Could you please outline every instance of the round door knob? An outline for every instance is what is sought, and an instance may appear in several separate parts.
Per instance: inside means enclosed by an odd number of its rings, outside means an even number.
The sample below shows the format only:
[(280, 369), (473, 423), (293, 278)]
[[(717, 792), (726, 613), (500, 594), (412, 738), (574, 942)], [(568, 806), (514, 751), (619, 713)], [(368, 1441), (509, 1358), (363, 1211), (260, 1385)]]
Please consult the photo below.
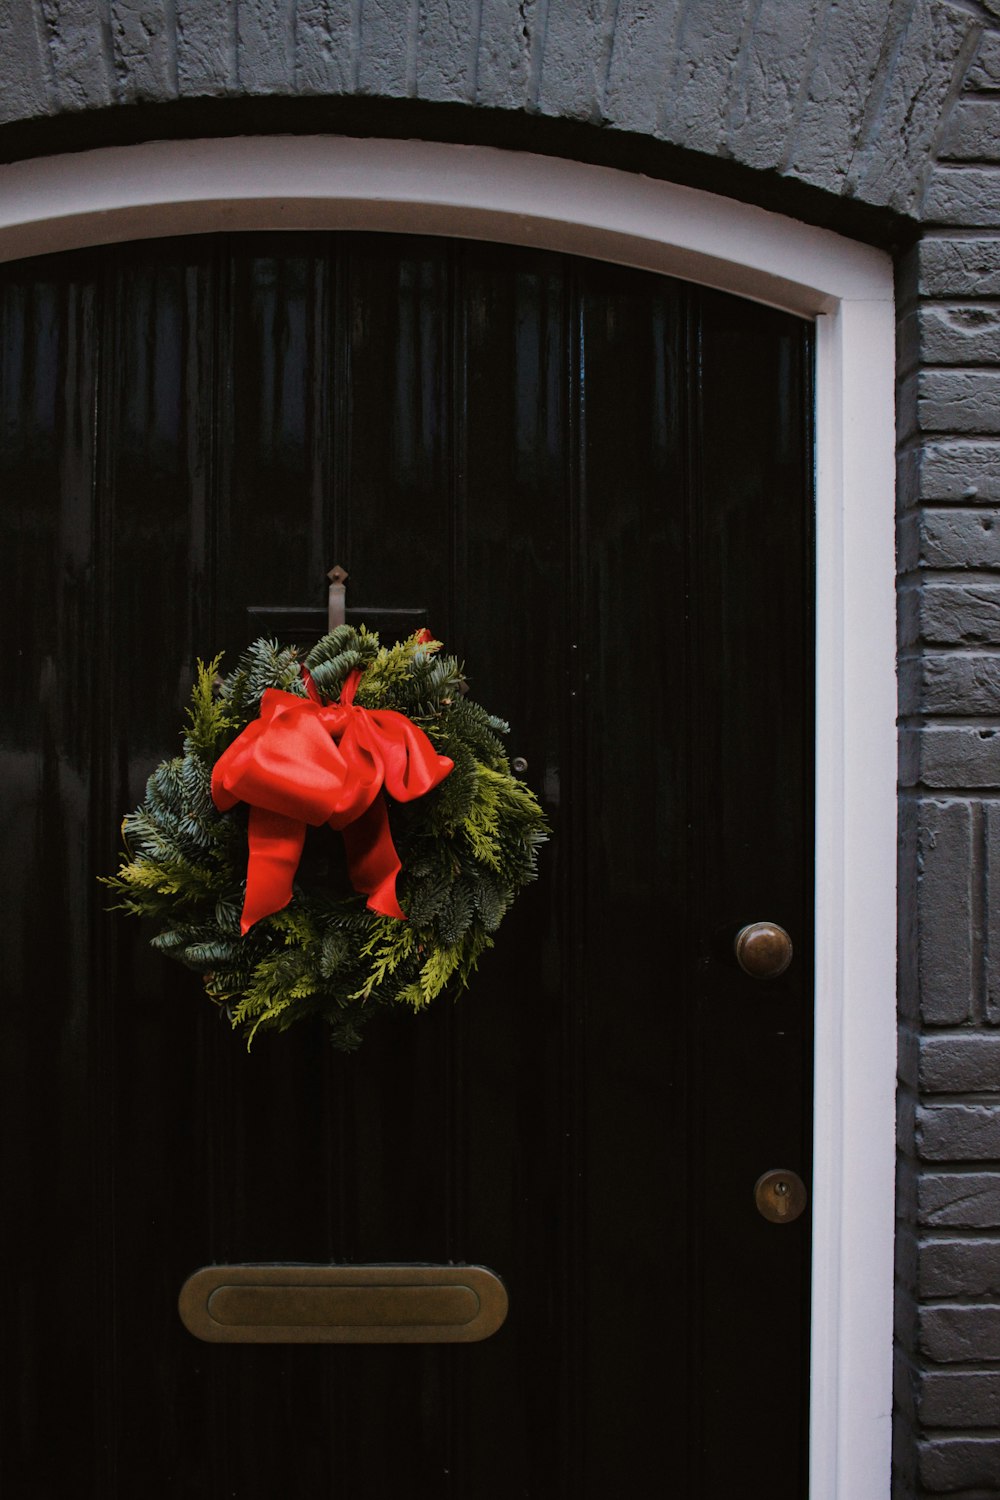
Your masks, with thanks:
[(750, 976), (763, 979), (775, 978), (787, 970), (793, 955), (793, 946), (788, 933), (779, 925), (769, 922), (756, 922), (743, 927), (738, 933), (734, 941), (735, 956), (741, 968)]

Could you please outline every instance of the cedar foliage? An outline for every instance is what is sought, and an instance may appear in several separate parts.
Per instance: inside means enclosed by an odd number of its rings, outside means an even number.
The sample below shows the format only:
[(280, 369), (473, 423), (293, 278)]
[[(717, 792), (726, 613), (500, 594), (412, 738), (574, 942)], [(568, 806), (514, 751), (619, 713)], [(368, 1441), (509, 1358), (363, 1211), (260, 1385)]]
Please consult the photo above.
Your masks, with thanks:
[(261, 696), (269, 686), (304, 695), (298, 652), (264, 639), (254, 643), (226, 678), (217, 677), (221, 659), (199, 664), (181, 755), (158, 766), (149, 779), (143, 804), (123, 821), (124, 853), (118, 873), (105, 881), (119, 894), (118, 907), (161, 924), (152, 946), (201, 974), (207, 992), (250, 1043), (258, 1031), (283, 1031), (299, 1019), (319, 1015), (329, 1024), (334, 1045), (348, 1051), (359, 1045), (363, 1026), (379, 1011), (400, 1004), (420, 1011), (439, 995), (464, 989), (519, 888), (535, 877), (538, 846), (547, 838), (546, 822), (534, 794), (512, 774), (501, 739), (508, 727), (468, 698), (458, 661), (415, 636), (386, 648), (374, 634), (344, 624), (317, 642), (304, 661), (323, 700), (335, 702), (350, 670), (363, 669), (354, 702), (361, 707), (397, 709), (418, 724), (455, 768), (434, 791), (405, 806), (386, 799), (402, 870), (396, 887), (407, 922), (370, 912), (349, 885), (340, 837), (328, 828), (309, 830), (290, 905), (239, 935), (247, 858), (247, 809), (218, 813), (210, 796), (212, 767), (221, 753), (258, 714)]

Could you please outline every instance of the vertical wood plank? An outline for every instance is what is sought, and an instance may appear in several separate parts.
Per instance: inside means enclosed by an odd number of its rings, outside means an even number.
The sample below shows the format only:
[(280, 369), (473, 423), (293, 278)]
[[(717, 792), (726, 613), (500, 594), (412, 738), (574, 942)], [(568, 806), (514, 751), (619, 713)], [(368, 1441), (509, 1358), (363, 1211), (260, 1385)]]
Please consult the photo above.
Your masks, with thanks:
[(9, 1257), (10, 1329), (15, 1341), (3, 1375), (4, 1407), (18, 1419), (0, 1450), (2, 1487), (12, 1493), (36, 1483), (59, 1488), (64, 1443), (107, 1479), (110, 1375), (102, 1298), (110, 1225), (98, 1038), (87, 992), (105, 929), (92, 900), (95, 857), (107, 843), (93, 819), (89, 772), (97, 755), (95, 696), (100, 691), (101, 663), (94, 642), (99, 590), (94, 527), (98, 291), (95, 265), (86, 257), (70, 280), (57, 260), (7, 269), (0, 287), (0, 527), (9, 564), (0, 603), (4, 626), (2, 755), (4, 806), (0, 891), (5, 913), (5, 1041), (0, 1053), (0, 1095), (9, 1114), (0, 1141), (6, 1199), (5, 1252)]

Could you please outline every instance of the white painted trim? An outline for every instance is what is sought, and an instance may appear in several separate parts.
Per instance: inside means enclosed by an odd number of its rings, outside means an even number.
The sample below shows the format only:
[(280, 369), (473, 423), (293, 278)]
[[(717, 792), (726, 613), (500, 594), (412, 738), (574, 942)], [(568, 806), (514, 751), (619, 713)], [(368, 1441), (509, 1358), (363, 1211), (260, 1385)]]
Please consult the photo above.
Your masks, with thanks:
[(816, 1038), (813, 1209), (814, 1242), (811, 1455), (811, 1500), (886, 1500), (890, 1487), (895, 1155), (896, 971), (896, 805), (894, 527), (894, 308), (891, 298), (844, 301), (817, 320), (817, 499)]
[(869, 248), (741, 203), (615, 170), (487, 148), (415, 142), (306, 137), (158, 142), (21, 162), (0, 167), (0, 259), (7, 260), (91, 244), (227, 229), (365, 229), (450, 235), (581, 252), (581, 235), (586, 235), (588, 255), (685, 277), (809, 315), (832, 308), (839, 298), (883, 297), (886, 257)]
[(411, 142), (286, 137), (153, 143), (0, 166), (0, 260), (95, 244), (231, 228), (358, 229), (431, 233), (551, 248), (680, 276), (817, 318), (818, 512), (816, 1035), (811, 1500), (886, 1500), (889, 1494), (891, 1382), (895, 1054), (895, 646), (893, 518), (894, 324), (891, 262), (886, 255), (828, 232), (709, 194), (609, 169), (485, 148)]

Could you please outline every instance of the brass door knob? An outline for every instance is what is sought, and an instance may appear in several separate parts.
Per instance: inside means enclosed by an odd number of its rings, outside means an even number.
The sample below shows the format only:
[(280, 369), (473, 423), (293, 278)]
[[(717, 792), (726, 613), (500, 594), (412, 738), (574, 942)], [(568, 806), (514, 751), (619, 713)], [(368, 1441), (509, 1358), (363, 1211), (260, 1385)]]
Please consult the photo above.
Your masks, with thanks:
[(769, 922), (756, 922), (743, 927), (737, 934), (734, 944), (735, 956), (741, 968), (750, 976), (763, 979), (774, 978), (785, 972), (792, 960), (793, 948), (789, 934), (779, 925)]

